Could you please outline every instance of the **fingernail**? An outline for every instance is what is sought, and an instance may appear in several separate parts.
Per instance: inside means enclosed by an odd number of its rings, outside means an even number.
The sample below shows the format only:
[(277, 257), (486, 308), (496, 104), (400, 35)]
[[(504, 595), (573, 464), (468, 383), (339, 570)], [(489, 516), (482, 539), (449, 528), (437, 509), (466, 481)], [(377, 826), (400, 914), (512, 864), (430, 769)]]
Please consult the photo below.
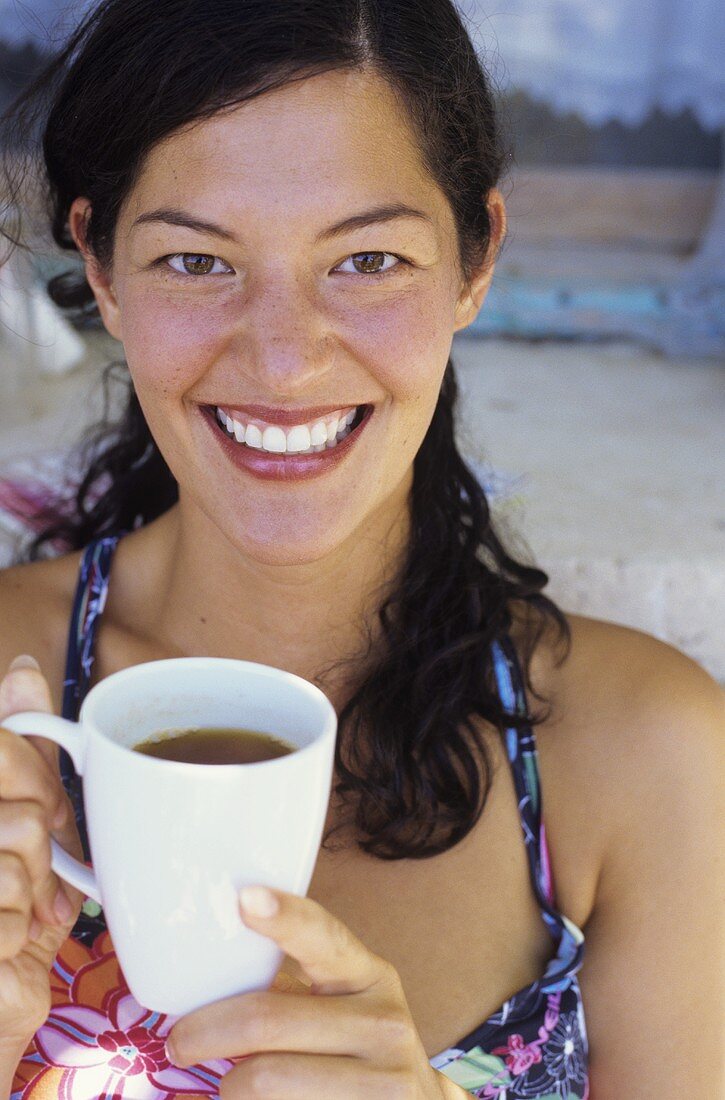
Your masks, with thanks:
[(70, 920), (74, 912), (73, 907), (62, 887), (59, 887), (53, 905), (54, 911), (57, 918), (60, 923), (65, 923)]
[(173, 1047), (172, 1041), (170, 1037), (166, 1039), (165, 1046), (165, 1054), (168, 1061), (173, 1065), (177, 1065), (176, 1056)]
[(36, 659), (30, 655), (24, 654), (16, 657), (11, 663), (7, 671), (10, 672), (20, 669), (31, 669), (40, 670), (40, 666)]
[(278, 912), (279, 906), (277, 899), (270, 890), (262, 886), (252, 886), (243, 888), (240, 892), (240, 903), (243, 910), (252, 917), (270, 918)]

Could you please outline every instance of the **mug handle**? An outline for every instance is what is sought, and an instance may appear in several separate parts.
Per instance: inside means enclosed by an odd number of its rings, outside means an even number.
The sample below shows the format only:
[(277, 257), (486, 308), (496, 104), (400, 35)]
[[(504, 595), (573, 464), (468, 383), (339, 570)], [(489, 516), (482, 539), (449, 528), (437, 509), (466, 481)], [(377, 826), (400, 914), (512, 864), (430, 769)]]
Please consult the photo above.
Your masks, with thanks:
[[(20, 712), (3, 719), (0, 725), (14, 734), (40, 736), (53, 740), (67, 751), (72, 759), (77, 773), (82, 776), (85, 758), (86, 738), (82, 723), (74, 722), (45, 712)], [(60, 877), (97, 902), (102, 905), (98, 884), (94, 872), (67, 852), (51, 837), (52, 868)]]

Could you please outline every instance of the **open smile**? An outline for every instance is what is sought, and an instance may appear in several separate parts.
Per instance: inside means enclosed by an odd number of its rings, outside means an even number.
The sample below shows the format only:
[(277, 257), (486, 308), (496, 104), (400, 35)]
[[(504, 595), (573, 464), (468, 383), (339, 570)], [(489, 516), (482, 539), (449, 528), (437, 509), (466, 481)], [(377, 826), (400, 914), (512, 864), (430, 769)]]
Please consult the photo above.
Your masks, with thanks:
[(259, 478), (287, 481), (318, 476), (337, 465), (349, 454), (372, 417), (374, 406), (369, 403), (355, 406), (346, 406), (312, 422), (284, 428), (279, 425), (265, 425), (224, 406), (200, 406), (204, 419), (213, 431), (228, 458), (238, 467)]

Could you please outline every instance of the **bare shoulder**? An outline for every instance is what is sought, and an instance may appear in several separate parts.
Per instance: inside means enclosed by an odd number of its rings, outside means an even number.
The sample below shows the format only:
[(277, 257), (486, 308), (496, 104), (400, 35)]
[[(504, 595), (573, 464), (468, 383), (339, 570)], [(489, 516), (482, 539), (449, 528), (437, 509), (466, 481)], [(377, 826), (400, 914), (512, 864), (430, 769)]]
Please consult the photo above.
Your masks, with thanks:
[(571, 631), (571, 647), (567, 658), (557, 670), (549, 660), (548, 675), (554, 704), (552, 728), (558, 729), (564, 745), (571, 736), (588, 752), (599, 753), (598, 746), (628, 767), (643, 762), (655, 753), (679, 754), (703, 747), (701, 741), (722, 738), (725, 713), (725, 693), (706, 671), (684, 653), (646, 633), (619, 625), (578, 616), (567, 616)]
[(578, 616), (568, 616), (572, 642), (566, 659), (558, 663), (553, 648), (543, 645), (532, 665), (533, 686), (549, 703), (549, 716), (537, 729), (545, 817), (555, 863), (560, 863), (563, 907), (569, 901), (573, 919), (585, 919), (593, 907), (602, 869), (613, 853), (626, 854), (634, 837), (668, 833), (663, 828), (663, 814), (677, 815), (698, 802), (708, 814), (717, 800), (717, 776), (722, 780), (725, 745), (725, 693), (703, 668), (678, 650), (645, 633), (622, 626)]
[(50, 685), (57, 706), (60, 700), (69, 621), (76, 584), (80, 558), (80, 551), (54, 559), (16, 565), (0, 570), (0, 668), (4, 672), (11, 660), (20, 653), (29, 653), (37, 659)]

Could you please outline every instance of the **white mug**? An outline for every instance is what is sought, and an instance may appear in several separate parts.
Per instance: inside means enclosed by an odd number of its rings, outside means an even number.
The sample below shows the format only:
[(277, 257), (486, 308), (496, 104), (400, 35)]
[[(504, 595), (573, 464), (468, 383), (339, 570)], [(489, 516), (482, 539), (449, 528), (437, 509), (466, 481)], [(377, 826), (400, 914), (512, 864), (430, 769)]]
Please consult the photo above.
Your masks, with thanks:
[[(303, 895), (309, 887), (321, 839), (330, 793), (337, 719), (332, 703), (317, 687), (297, 676), (262, 664), (219, 658), (178, 658), (134, 666), (104, 678), (85, 697), (77, 723), (50, 714), (22, 712), (5, 719), (2, 726), (16, 733), (46, 736), (66, 749), (84, 780), (84, 801), (93, 868), (82, 865), (53, 841), (53, 867), (57, 874), (103, 906), (118, 959), (132, 994), (147, 1009), (178, 1016), (217, 999), (270, 986), (283, 956), (273, 941), (247, 928), (241, 920), (237, 895), (245, 885), (262, 884)], [(232, 726), (272, 734), (297, 746), (289, 755), (251, 764), (198, 764), (171, 761), (133, 751), (133, 747), (161, 730)]]

